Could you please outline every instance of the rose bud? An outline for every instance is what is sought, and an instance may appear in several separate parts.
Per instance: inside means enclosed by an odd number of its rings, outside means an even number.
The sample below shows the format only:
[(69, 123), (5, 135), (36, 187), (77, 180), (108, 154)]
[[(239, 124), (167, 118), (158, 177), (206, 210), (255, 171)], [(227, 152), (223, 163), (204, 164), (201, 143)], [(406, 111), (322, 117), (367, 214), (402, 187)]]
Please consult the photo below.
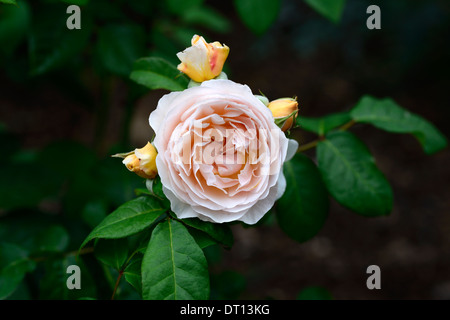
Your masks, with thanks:
[(157, 174), (156, 160), (157, 152), (155, 148), (152, 144), (148, 142), (146, 146), (129, 153), (121, 154), (114, 155), (114, 157), (120, 157), (124, 158), (123, 162), (129, 171), (136, 173), (140, 177), (148, 179), (154, 179)]
[(286, 131), (290, 129), (294, 124), (298, 111), (298, 103), (296, 99), (292, 98), (282, 98), (269, 102), (268, 107), (271, 111), (274, 118), (275, 122), (282, 130), (282, 131)]
[(191, 41), (192, 46), (186, 49), (182, 52), (176, 53), (181, 62), (177, 67), (181, 71), (184, 73), (194, 81), (198, 83), (218, 77), (221, 74), (223, 66), (229, 54), (229, 47), (220, 44), (219, 42), (207, 43), (203, 37), (196, 35), (194, 35)]

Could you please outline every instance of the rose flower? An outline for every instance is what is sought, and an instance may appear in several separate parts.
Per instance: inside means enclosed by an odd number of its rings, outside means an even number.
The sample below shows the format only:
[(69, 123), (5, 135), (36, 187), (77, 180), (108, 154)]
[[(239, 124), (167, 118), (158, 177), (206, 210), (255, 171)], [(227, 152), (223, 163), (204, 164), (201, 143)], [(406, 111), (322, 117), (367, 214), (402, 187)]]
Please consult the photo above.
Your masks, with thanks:
[(171, 203), (171, 209), (180, 219), (197, 217), (202, 220), (220, 223), (238, 220), (250, 224), (255, 224), (273, 206), (275, 201), (284, 193), (286, 182), (282, 171), (283, 163), (295, 154), (298, 145), (296, 141), (288, 139), (275, 123), (271, 112), (259, 99), (254, 96), (248, 86), (242, 85), (229, 80), (211, 80), (203, 82), (201, 86), (190, 88), (181, 92), (173, 92), (161, 97), (156, 109), (150, 114), (149, 122), (155, 133), (154, 145), (158, 152), (156, 164), (163, 186), (163, 191)]

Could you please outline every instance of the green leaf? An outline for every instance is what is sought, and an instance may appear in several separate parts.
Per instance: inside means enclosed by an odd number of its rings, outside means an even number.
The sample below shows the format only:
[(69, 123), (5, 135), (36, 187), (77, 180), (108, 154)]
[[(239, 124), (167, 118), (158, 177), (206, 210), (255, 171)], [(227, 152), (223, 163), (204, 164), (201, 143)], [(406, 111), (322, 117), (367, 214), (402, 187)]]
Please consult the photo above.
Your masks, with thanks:
[(203, 249), (212, 245), (218, 244), (217, 243), (217, 242), (205, 233), (197, 229), (192, 228), (188, 228), (188, 230), (191, 235), (194, 239), (200, 248)]
[(183, 16), (183, 19), (185, 23), (199, 26), (207, 28), (212, 31), (221, 33), (225, 33), (229, 32), (232, 26), (229, 20), (223, 15), (217, 11), (211, 8), (203, 6), (199, 6), (186, 11)]
[[(132, 255), (136, 253), (137, 252), (144, 254), (149, 242), (151, 234), (154, 228), (155, 226), (156, 228), (157, 223), (154, 223), (152, 226), (145, 230), (141, 232), (131, 236), (127, 237), (128, 245), (129, 252), (132, 252)], [(161, 221), (168, 216), (165, 214), (159, 218), (159, 221)]]
[(180, 221), (190, 227), (204, 232), (210, 236), (213, 239), (227, 247), (232, 247), (234, 240), (232, 232), (230, 228), (227, 224), (220, 224), (203, 221), (197, 218), (188, 218), (180, 220)]
[(319, 142), (317, 149), (317, 156), (319, 168), (325, 183), (331, 195), (342, 205), (364, 216), (377, 216), (389, 214), (392, 208), (393, 197), (391, 187), (381, 171), (377, 167), (374, 159), (365, 144), (355, 136), (349, 132), (343, 131), (329, 133), (324, 141)]
[(234, 0), (234, 4), (237, 11), (241, 19), (246, 26), (255, 34), (260, 35), (267, 31), (272, 24), (278, 16), (281, 4), (281, 0)]
[(299, 125), (301, 129), (318, 134), (319, 135), (324, 135), (331, 130), (336, 128), (350, 121), (351, 119), (349, 113), (343, 112), (341, 113), (336, 113), (328, 115), (323, 117), (317, 118), (297, 117), (297, 125)]
[(132, 80), (151, 89), (164, 89), (172, 91), (181, 91), (187, 88), (188, 82), (187, 78), (183, 75), (180, 72), (177, 68), (162, 58), (151, 57), (149, 58), (143, 58), (136, 61), (133, 68), (133, 71), (130, 76)]
[(22, 281), (26, 273), (34, 270), (35, 266), (35, 262), (28, 259), (28, 252), (16, 245), (5, 243), (0, 243), (0, 299), (4, 299), (13, 293)]
[(136, 189), (135, 190), (135, 194), (138, 196), (148, 195), (152, 196), (154, 194), (151, 192), (146, 188), (138, 188)]
[(124, 271), (123, 274), (127, 282), (131, 284), (139, 293), (142, 293), (142, 282), (141, 269), (143, 257), (141, 254), (136, 254), (127, 266)]
[(297, 300), (332, 300), (332, 296), (330, 292), (326, 289), (321, 287), (313, 286), (305, 288), (297, 295)]
[(152, 197), (139, 197), (124, 204), (109, 215), (91, 232), (82, 244), (80, 248), (84, 247), (89, 241), (95, 238), (116, 239), (126, 237), (137, 233), (148, 227), (157, 220), (157, 218), (163, 214), (165, 210), (161, 206), (158, 200)]
[(100, 28), (97, 49), (100, 61), (108, 71), (121, 76), (128, 77), (131, 73), (134, 61), (145, 54), (145, 32), (142, 27), (135, 25), (111, 25)]
[(379, 99), (369, 96), (364, 96), (357, 104), (351, 112), (352, 117), (356, 122), (368, 123), (380, 129), (396, 133), (410, 133), (418, 140), (427, 154), (431, 154), (443, 149), (447, 146), (447, 140), (443, 134), (434, 126), (429, 122), (421, 117), (406, 110), (401, 107), (391, 99)]
[(153, 179), (147, 179), (146, 181), (146, 185), (148, 193), (146, 193), (155, 196), (161, 200), (162, 204), (166, 209), (170, 208), (170, 202), (165, 195), (163, 191), (163, 186), (161, 180), (159, 176), (157, 176)]
[(34, 252), (38, 251), (43, 252), (63, 252), (67, 247), (69, 243), (69, 235), (67, 231), (61, 226), (57, 225), (53, 225), (41, 231), (37, 236), (34, 242), (35, 248)]
[(346, 0), (305, 0), (305, 2), (315, 10), (326, 18), (335, 23), (338, 23), (340, 20), (345, 6)]
[[(49, 7), (33, 20), (39, 22), (32, 26), (31, 34), (29, 39), (30, 71), (31, 75), (39, 75), (55, 69), (75, 60), (87, 44), (91, 33), (92, 23), (87, 14), (84, 14), (81, 29), (69, 30), (66, 25), (66, 17), (64, 5), (60, 6)], [(64, 8), (64, 11), (60, 11)]]
[(307, 157), (301, 154), (297, 154), (294, 158), (284, 164), (284, 172), (287, 184), (285, 194), (277, 201), (276, 208), (277, 219), (281, 229), (289, 236), (297, 241), (302, 242), (306, 241), (314, 236), (323, 226), (328, 216), (329, 204), (328, 193), (316, 165)]
[(17, 4), (16, 0), (0, 0), (0, 3), (9, 4), (17, 5)]
[(143, 298), (153, 300), (204, 300), (209, 298), (209, 276), (207, 262), (203, 252), (189, 233), (184, 225), (179, 222), (170, 219), (162, 223), (158, 224), (153, 233), (142, 262), (142, 284)]
[(128, 248), (126, 239), (100, 239), (95, 245), (95, 254), (96, 258), (105, 264), (111, 266), (119, 272), (126, 261), (128, 257)]

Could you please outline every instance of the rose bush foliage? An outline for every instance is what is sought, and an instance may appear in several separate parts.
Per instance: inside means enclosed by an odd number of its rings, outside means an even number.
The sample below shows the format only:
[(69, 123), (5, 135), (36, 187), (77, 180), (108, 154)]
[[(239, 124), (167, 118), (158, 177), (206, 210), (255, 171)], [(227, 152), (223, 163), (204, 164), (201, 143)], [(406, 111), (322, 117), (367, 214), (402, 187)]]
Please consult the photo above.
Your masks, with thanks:
[[(145, 147), (123, 154), (125, 168), (108, 158), (98, 163), (95, 155), (75, 144), (54, 144), (37, 154), (4, 149), (5, 154), (14, 154), (14, 166), (1, 166), (3, 180), (9, 182), (2, 189), (2, 212), (17, 208), (37, 206), (41, 200), (57, 193), (57, 185), (64, 185), (69, 192), (63, 203), (68, 218), (64, 227), (32, 214), (24, 228), (22, 214), (5, 219), (0, 226), (0, 299), (10, 297), (15, 290), (20, 292), (26, 280), (34, 289), (40, 282), (39, 297), (74, 299), (97, 296), (92, 277), (81, 256), (93, 253), (105, 272), (101, 279), (114, 298), (122, 297), (121, 289), (132, 291), (131, 297), (148, 299), (207, 299), (213, 296), (208, 269), (208, 250), (217, 245), (233, 249), (232, 225), (257, 226), (273, 215), (280, 227), (288, 236), (300, 242), (308, 241), (320, 231), (327, 218), (329, 197), (358, 214), (365, 216), (389, 215), (395, 197), (387, 179), (378, 168), (369, 148), (349, 130), (353, 125), (368, 124), (391, 133), (412, 134), (428, 155), (446, 148), (446, 138), (430, 123), (419, 115), (411, 113), (392, 100), (365, 96), (349, 110), (317, 118), (307, 118), (301, 115), (301, 99), (257, 96), (251, 87), (228, 80), (222, 69), (231, 49), (219, 42), (208, 42), (200, 36), (191, 37), (190, 30), (199, 22), (216, 33), (229, 32), (230, 21), (200, 1), (164, 1), (161, 8), (155, 8), (155, 2), (129, 2), (125, 11), (115, 1), (65, 1), (45, 1), (45, 11), (28, 1), (0, 1), (19, 5), (1, 7), (0, 50), (7, 73), (16, 80), (21, 78), (20, 70), (28, 68), (27, 75), (38, 76), (63, 69), (71, 77), (80, 70), (78, 57), (88, 56), (103, 81), (106, 73), (133, 81), (130, 100), (149, 89), (165, 89), (173, 92), (163, 96), (150, 117), (150, 124), (156, 135)], [(246, 26), (256, 34), (263, 34), (276, 18), (281, 1), (243, 0), (233, 2), (236, 10)], [(65, 25), (60, 12), (68, 3), (77, 3), (86, 8), (82, 30), (70, 32), (54, 32), (55, 25)], [(304, 0), (307, 4), (332, 21), (339, 21), (346, 1)], [(67, 265), (79, 264), (83, 275), (83, 290), (69, 292), (65, 286)], [(133, 20), (146, 11), (156, 22), (151, 25), (155, 57), (144, 49), (147, 37), (143, 27)], [(91, 231), (85, 239), (70, 239), (69, 233), (80, 226), (70, 219), (78, 213)], [(317, 134), (317, 139), (299, 146), (290, 134), (296, 130), (305, 130)], [(175, 55), (167, 53), (175, 42), (187, 40), (193, 45)], [(220, 155), (223, 150), (234, 156), (243, 155), (241, 163), (222, 161)], [(26, 41), (30, 55), (8, 63)], [(121, 24), (120, 12), (126, 12), (134, 18)], [(168, 21), (154, 18), (159, 10), (171, 17)], [(225, 285), (238, 284), (242, 279), (235, 275)], [(302, 152), (316, 147), (316, 156), (309, 157)], [(39, 281), (27, 279), (30, 273), (40, 274)], [(11, 140), (0, 126), (0, 138)], [(202, 119), (200, 129), (189, 121)], [(116, 208), (110, 214), (105, 198)], [(229, 140), (226, 132), (230, 127), (234, 133)], [(184, 136), (192, 139), (190, 144), (180, 138)], [(179, 153), (187, 144), (189, 153)], [(21, 61), (26, 61), (26, 67), (17, 68)], [(179, 154), (182, 161), (174, 161), (173, 156)], [(14, 230), (26, 230), (26, 237)], [(92, 37), (96, 42), (91, 46), (87, 43)], [(95, 19), (102, 22), (93, 29)], [(127, 290), (121, 286), (124, 282), (130, 285)], [(202, 162), (194, 162), (200, 153)], [(34, 21), (47, 21), (36, 26)], [(21, 178), (27, 184), (19, 185)]]
[[(147, 180), (148, 192), (144, 192), (144, 198), (137, 198), (141, 206), (146, 197), (153, 200), (148, 208), (124, 205), (110, 215), (92, 232), (83, 245), (95, 238), (125, 237), (147, 231), (151, 235), (140, 264), (142, 296), (147, 299), (208, 299), (209, 286), (207, 266), (201, 249), (216, 242), (230, 248), (232, 235), (228, 225), (238, 223), (256, 225), (271, 210), (275, 211), (281, 228), (287, 235), (300, 242), (306, 241), (318, 233), (327, 219), (329, 195), (339, 203), (362, 216), (382, 216), (390, 213), (393, 201), (392, 189), (364, 143), (348, 130), (357, 123), (367, 123), (390, 132), (410, 133), (418, 139), (427, 153), (439, 151), (447, 145), (446, 138), (428, 121), (403, 109), (391, 100), (365, 96), (351, 111), (334, 114), (321, 118), (306, 118), (301, 115), (296, 98), (279, 98), (269, 102), (268, 98), (254, 94), (249, 86), (231, 81), (221, 70), (213, 75), (210, 68), (214, 62), (211, 44), (207, 44), (202, 37), (195, 35), (189, 51), (191, 64), (189, 70), (182, 65), (179, 69), (194, 75), (184, 90), (178, 90), (162, 96), (149, 118), (149, 123), (155, 134), (152, 144), (157, 151), (152, 153), (159, 177)], [(298, 127), (316, 133), (318, 139), (302, 145), (287, 136)], [(162, 87), (170, 90), (173, 85), (152, 76), (143, 81), (149, 88)], [(317, 164), (299, 153), (317, 147)], [(146, 69), (158, 73), (162, 69), (152, 68), (151, 58), (147, 58)], [(185, 256), (190, 256), (198, 263), (192, 264)], [(156, 210), (151, 219), (144, 216)], [(180, 277), (176, 270), (183, 270), (184, 277)], [(183, 295), (176, 290), (178, 286), (183, 288)], [(138, 63), (134, 72), (140, 71)], [(201, 284), (201, 289), (193, 283)]]

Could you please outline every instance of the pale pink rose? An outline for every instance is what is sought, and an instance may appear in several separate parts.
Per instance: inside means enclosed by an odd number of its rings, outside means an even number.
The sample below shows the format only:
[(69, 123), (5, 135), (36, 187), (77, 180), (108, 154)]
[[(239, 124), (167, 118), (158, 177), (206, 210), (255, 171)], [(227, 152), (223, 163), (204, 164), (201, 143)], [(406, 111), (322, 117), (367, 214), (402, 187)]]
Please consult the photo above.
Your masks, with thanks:
[(158, 152), (156, 163), (163, 187), (163, 191), (171, 203), (171, 209), (180, 219), (195, 217), (205, 221), (221, 223), (239, 220), (249, 224), (255, 224), (270, 210), (276, 200), (282, 196), (286, 187), (286, 183), (282, 170), (283, 163), (294, 155), (298, 146), (296, 140), (289, 140), (275, 123), (271, 112), (259, 99), (254, 96), (248, 86), (242, 85), (229, 80), (211, 80), (203, 82), (201, 86), (190, 88), (181, 92), (173, 92), (162, 97), (159, 102), (155, 111), (151, 113), (149, 121), (156, 135), (154, 145)]

